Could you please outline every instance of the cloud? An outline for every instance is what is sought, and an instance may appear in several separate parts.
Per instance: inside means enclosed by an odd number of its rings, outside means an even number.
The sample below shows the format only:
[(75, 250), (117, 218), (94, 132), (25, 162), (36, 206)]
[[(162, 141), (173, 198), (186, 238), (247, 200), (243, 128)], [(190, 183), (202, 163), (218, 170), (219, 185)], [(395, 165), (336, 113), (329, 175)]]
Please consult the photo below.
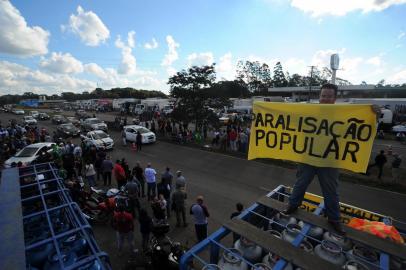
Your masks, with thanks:
[(216, 66), (217, 78), (220, 79), (232, 80), (235, 78), (236, 72), (236, 65), (232, 60), (232, 56), (231, 52), (229, 52), (220, 57), (220, 58)]
[(406, 69), (404, 69), (392, 75), (387, 78), (386, 82), (392, 84), (405, 84), (406, 82)]
[(330, 59), (331, 55), (337, 53), (341, 56), (342, 55), (346, 52), (346, 49), (344, 48), (337, 50), (334, 49), (322, 50), (317, 51), (313, 56), (310, 64), (316, 66), (320, 68), (326, 67), (330, 67)]
[(107, 78), (107, 75), (103, 68), (101, 67), (95, 63), (89, 63), (84, 65), (84, 71), (90, 74), (92, 74), (99, 78), (103, 78), (101, 79)]
[(174, 68), (170, 66), (166, 68), (166, 71), (169, 77), (170, 77), (176, 74), (177, 72), (178, 71)]
[(157, 72), (137, 69), (133, 74), (129, 75), (122, 74), (118, 73), (116, 69), (110, 68), (103, 68), (95, 63), (89, 63), (84, 65), (84, 70), (89, 74), (96, 76), (99, 86), (105, 89), (108, 89), (116, 87), (129, 87), (146, 89), (163, 90), (168, 87), (157, 78)]
[(367, 13), (373, 11), (378, 12), (383, 10), (393, 5), (398, 5), (406, 3), (406, 0), (343, 0), (339, 1), (335, 0), (291, 0), (291, 6), (300, 9), (306, 13), (310, 13), (312, 17), (319, 17), (331, 15), (338, 16), (343, 16), (350, 12), (357, 11), (362, 11), (363, 13)]
[(306, 62), (305, 60), (293, 57), (291, 58), (290, 58), (285, 61), (281, 61), (281, 63), (284, 69), (284, 72), (289, 72), (290, 76), (291, 75), (295, 73), (303, 75), (308, 73), (309, 72), (309, 68), (306, 64)]
[(38, 26), (28, 26), (24, 18), (16, 8), (8, 1), (2, 0), (0, 3), (0, 52), (3, 53), (24, 56), (30, 56), (46, 54), (48, 51), (47, 47), (48, 45), (50, 33)]
[(406, 33), (403, 31), (401, 31), (397, 37), (399, 40), (404, 38), (406, 35)]
[(166, 41), (168, 46), (168, 51), (161, 63), (162, 66), (168, 66), (172, 65), (172, 63), (178, 59), (178, 54), (176, 50), (180, 45), (177, 43), (175, 41), (171, 35), (167, 35), (166, 37)]
[(152, 39), (151, 43), (148, 43), (148, 42), (144, 44), (144, 48), (147, 49), (156, 49), (158, 46), (158, 44), (155, 38), (152, 38)]
[(196, 66), (211, 65), (214, 61), (213, 53), (211, 52), (206, 52), (202, 53), (193, 53), (189, 55), (188, 55), (187, 59), (189, 67), (190, 66)]
[(117, 38), (115, 44), (116, 47), (121, 49), (122, 59), (121, 58), (121, 63), (118, 68), (118, 72), (121, 74), (125, 74), (127, 75), (134, 74), (136, 70), (136, 59), (133, 55), (132, 52), (132, 48), (134, 45), (134, 34), (136, 34), (132, 31), (128, 33), (128, 44), (125, 44), (125, 43), (121, 41), (121, 37), (119, 35)]
[(34, 92), (50, 94), (53, 93), (60, 93), (64, 91), (80, 92), (94, 89), (96, 85), (94, 82), (73, 77), (67, 74), (58, 74), (56, 73), (50, 74), (37, 70), (33, 70), (27, 67), (6, 61), (0, 61), (0, 95), (12, 93), (21, 94), (25, 92)]
[(88, 46), (97, 46), (101, 43), (105, 42), (109, 38), (110, 34), (109, 30), (98, 16), (94, 12), (90, 11), (85, 12), (81, 6), (78, 6), (77, 11), (77, 15), (72, 14), (70, 17), (68, 26), (63, 26), (61, 27), (63, 31), (68, 29), (80, 37), (81, 41), (85, 43)]
[(366, 63), (370, 64), (374, 66), (381, 66), (382, 62), (381, 57), (379, 56), (374, 56), (376, 57), (372, 57), (366, 60)]
[(73, 73), (79, 73), (83, 72), (83, 66), (81, 62), (75, 58), (69, 53), (62, 54), (61, 52), (58, 53), (52, 52), (51, 56), (48, 59), (44, 58), (41, 60), (39, 66), (49, 71), (56, 73), (62, 73), (66, 74)]
[(130, 31), (128, 34), (127, 40), (128, 42), (128, 46), (132, 48), (136, 47), (135, 46), (135, 31)]

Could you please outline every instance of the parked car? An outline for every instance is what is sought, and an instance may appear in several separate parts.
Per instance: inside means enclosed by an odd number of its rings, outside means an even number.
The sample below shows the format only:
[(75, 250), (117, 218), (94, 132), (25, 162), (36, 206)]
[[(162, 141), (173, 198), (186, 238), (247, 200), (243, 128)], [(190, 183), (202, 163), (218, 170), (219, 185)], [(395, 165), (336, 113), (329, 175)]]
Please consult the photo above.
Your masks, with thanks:
[(52, 150), (52, 146), (56, 143), (47, 142), (45, 143), (37, 143), (29, 145), (25, 147), (17, 153), (17, 154), (5, 161), (4, 165), (6, 168), (10, 168), (12, 163), (15, 162), (15, 163), (22, 162), (23, 165), (29, 165), (37, 160), (41, 152), (42, 151), (46, 151), (50, 153)]
[(33, 118), (38, 119), (39, 113), (38, 111), (30, 111), (30, 114)]
[(142, 126), (136, 125), (128, 125), (123, 127), (125, 132), (126, 138), (127, 141), (136, 142), (136, 138), (138, 131), (141, 133), (142, 139), (142, 144), (145, 144), (152, 143), (156, 142), (156, 137), (154, 133), (148, 129)]
[(80, 136), (81, 132), (80, 129), (75, 126), (71, 123), (64, 123), (66, 124), (61, 124), (57, 126), (57, 135), (65, 138), (70, 137)]
[(25, 113), (25, 111), (21, 109), (13, 109), (13, 111), (12, 112), (17, 115), (24, 115)]
[(37, 121), (32, 117), (34, 116), (24, 116), (23, 119), (23, 124), (26, 125), (36, 125), (37, 123)]
[(96, 130), (88, 132), (86, 135), (81, 135), (81, 137), (88, 146), (95, 146), (97, 150), (102, 149), (113, 149), (114, 145), (114, 141), (113, 140), (108, 134), (101, 130)]
[(78, 110), (75, 112), (75, 116), (80, 119), (84, 119), (89, 118), (89, 117), (86, 112), (87, 111), (82, 110)]
[(77, 118), (73, 117), (66, 117), (70, 123), (72, 123), (74, 126), (79, 127), (80, 127), (81, 123)]
[(38, 118), (38, 120), (49, 120), (50, 118), (50, 116), (46, 113), (39, 113)]
[(403, 124), (399, 125), (396, 125), (392, 127), (392, 131), (393, 133), (406, 132), (406, 124), (401, 125)]
[(82, 126), (83, 130), (86, 131), (98, 130), (102, 130), (107, 132), (107, 126), (104, 122), (97, 118), (88, 118), (83, 121)]
[(53, 112), (60, 113), (62, 112), (62, 109), (60, 108), (55, 108), (54, 107)]
[(69, 123), (68, 122), (68, 121), (64, 116), (60, 115), (54, 115), (52, 119), (52, 123), (60, 125), (59, 124)]

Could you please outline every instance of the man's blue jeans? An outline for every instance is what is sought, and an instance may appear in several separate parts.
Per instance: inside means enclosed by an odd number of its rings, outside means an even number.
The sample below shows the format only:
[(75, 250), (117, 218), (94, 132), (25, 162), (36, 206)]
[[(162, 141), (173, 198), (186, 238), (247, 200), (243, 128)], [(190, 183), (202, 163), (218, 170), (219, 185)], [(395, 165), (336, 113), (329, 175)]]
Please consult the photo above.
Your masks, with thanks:
[(305, 193), (309, 185), (312, 181), (315, 175), (319, 176), (318, 177), (320, 186), (323, 194), (325, 205), (325, 212), (328, 217), (329, 221), (338, 222), (340, 219), (339, 201), (338, 190), (338, 181), (339, 173), (338, 169), (334, 168), (322, 167), (317, 167), (305, 164), (298, 164), (297, 179), (295, 184), (291, 195), (289, 199), (289, 205), (293, 207), (299, 207), (301, 204)]

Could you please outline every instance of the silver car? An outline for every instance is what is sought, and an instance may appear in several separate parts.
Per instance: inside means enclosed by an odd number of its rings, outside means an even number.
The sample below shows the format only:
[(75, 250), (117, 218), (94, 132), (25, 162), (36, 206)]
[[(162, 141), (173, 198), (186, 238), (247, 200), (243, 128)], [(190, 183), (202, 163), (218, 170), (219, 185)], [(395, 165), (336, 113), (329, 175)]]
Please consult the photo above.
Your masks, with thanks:
[(29, 165), (35, 161), (38, 158), (41, 151), (48, 151), (48, 152), (52, 151), (52, 146), (56, 143), (47, 142), (45, 143), (37, 143), (26, 146), (12, 157), (7, 160), (6, 160), (4, 164), (5, 168), (10, 168), (12, 163), (16, 162), (14, 163), (22, 162), (23, 165)]

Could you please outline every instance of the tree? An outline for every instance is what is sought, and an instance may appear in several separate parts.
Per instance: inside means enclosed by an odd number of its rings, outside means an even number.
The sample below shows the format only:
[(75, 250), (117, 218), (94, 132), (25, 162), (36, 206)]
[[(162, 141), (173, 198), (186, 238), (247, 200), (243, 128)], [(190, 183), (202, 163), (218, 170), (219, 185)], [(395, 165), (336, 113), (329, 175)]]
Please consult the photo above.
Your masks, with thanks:
[(248, 85), (248, 89), (252, 92), (260, 92), (266, 89), (270, 86), (272, 81), (269, 66), (265, 63), (261, 63), (257, 61), (252, 62), (250, 61), (239, 61), (237, 64), (237, 81), (243, 82)]
[(288, 84), (288, 86), (295, 87), (302, 87), (307, 85), (307, 81), (306, 77), (300, 75), (296, 73), (289, 77)]
[(236, 80), (232, 81), (221, 81), (213, 84), (213, 85), (210, 90), (212, 96), (215, 97), (240, 98), (250, 97), (251, 94), (247, 87), (247, 85)]
[(274, 68), (273, 75), (272, 83), (273, 87), (284, 87), (288, 86), (288, 82), (283, 71), (283, 70), (282, 66), (280, 62), (277, 62)]
[(176, 98), (175, 109), (172, 116), (175, 120), (187, 123), (194, 122), (196, 130), (199, 130), (205, 121), (206, 122), (211, 114), (210, 108), (219, 108), (228, 102), (226, 98), (215, 94), (212, 88), (216, 77), (215, 70), (215, 64), (209, 65), (211, 66), (192, 67), (187, 70), (182, 70), (169, 78), (168, 83), (170, 86), (170, 93), (172, 97)]

